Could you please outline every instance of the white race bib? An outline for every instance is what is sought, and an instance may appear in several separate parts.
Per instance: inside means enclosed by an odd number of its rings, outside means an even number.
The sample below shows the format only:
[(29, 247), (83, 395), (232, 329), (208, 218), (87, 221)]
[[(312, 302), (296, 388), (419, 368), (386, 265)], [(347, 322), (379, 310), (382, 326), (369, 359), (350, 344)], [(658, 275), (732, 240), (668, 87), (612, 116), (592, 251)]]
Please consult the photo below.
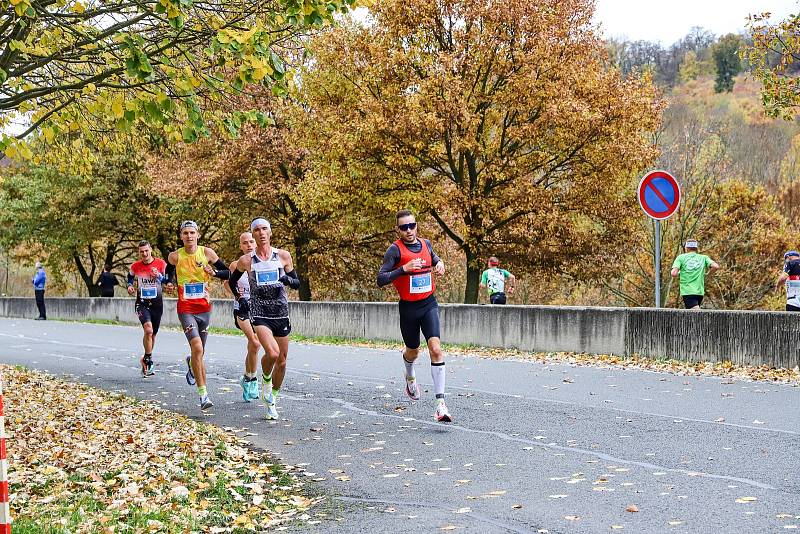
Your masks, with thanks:
[(192, 300), (205, 298), (206, 293), (205, 282), (193, 282), (183, 284), (183, 296), (185, 300)]
[(796, 298), (800, 295), (800, 280), (786, 280), (787, 295), (787, 299), (791, 299)]
[(410, 276), (410, 293), (415, 294), (430, 292), (432, 289), (432, 277), (430, 272), (426, 273), (413, 275)]
[(267, 261), (255, 263), (252, 266), (257, 287), (279, 282), (279, 269), (283, 266), (279, 261)]
[(158, 293), (158, 288), (157, 284), (153, 283), (144, 283), (144, 284), (140, 282), (140, 294), (142, 299), (153, 299), (157, 297)]

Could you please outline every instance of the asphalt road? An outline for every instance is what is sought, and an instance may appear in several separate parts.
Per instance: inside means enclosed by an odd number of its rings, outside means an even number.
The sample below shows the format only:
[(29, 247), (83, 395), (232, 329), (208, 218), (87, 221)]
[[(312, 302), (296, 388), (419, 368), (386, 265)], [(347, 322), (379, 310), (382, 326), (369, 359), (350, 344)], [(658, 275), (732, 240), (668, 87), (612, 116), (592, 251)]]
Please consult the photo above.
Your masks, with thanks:
[[(595, 533), (613, 531), (653, 533), (783, 532), (800, 527), (800, 387), (716, 378), (687, 377), (643, 371), (457, 357), (447, 358), (448, 404), (456, 422), (447, 426), (433, 421), (433, 394), (426, 390), (422, 400), (412, 404), (403, 394), (402, 365), (397, 351), (291, 343), (287, 380), (279, 404), (280, 422), (266, 421), (261, 403), (243, 403), (237, 381), (243, 366), (244, 338), (212, 335), (207, 348), (209, 391), (216, 405), (207, 415), (199, 412), (196, 393), (184, 380), (187, 345), (181, 332), (160, 332), (155, 353), (156, 376), (146, 380), (139, 378), (140, 328), (0, 318), (0, 362), (26, 365), (93, 385), (160, 402), (164, 407), (235, 430), (257, 447), (266, 448), (287, 463), (305, 466), (310, 491), (326, 496), (323, 522), (306, 529), (315, 532), (498, 532)], [(432, 382), (424, 355), (416, 371), (425, 390)]]

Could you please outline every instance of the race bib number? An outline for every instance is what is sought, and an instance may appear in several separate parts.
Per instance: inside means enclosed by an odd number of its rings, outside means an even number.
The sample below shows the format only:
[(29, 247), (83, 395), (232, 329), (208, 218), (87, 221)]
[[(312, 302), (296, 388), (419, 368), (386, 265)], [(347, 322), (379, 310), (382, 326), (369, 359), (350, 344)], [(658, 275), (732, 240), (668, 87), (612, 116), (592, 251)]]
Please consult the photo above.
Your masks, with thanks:
[(152, 299), (157, 297), (158, 293), (158, 288), (156, 284), (140, 284), (140, 294), (142, 299)]
[(425, 274), (410, 275), (410, 293), (415, 294), (430, 292), (432, 289), (432, 280), (431, 273), (423, 273)]
[(790, 299), (800, 297), (800, 280), (787, 280), (786, 284), (787, 290), (787, 298)]
[(263, 271), (256, 271), (256, 281), (258, 286), (266, 285), (270, 283), (278, 282), (278, 269)]
[(183, 296), (185, 300), (192, 300), (205, 298), (206, 290), (204, 282), (196, 282), (194, 283), (185, 283), (183, 286)]
[(279, 270), (281, 266), (280, 262), (272, 261), (260, 262), (254, 265), (255, 280), (257, 285), (260, 286), (278, 282), (279, 278)]

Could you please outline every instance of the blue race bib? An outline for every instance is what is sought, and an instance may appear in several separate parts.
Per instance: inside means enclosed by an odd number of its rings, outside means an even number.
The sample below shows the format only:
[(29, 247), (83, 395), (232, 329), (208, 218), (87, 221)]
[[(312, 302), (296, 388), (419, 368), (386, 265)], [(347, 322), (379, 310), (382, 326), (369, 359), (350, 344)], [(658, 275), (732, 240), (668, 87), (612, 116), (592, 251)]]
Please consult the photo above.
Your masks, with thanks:
[(158, 291), (156, 286), (142, 286), (140, 289), (141, 299), (152, 299), (157, 297)]
[(184, 289), (183, 293), (184, 299), (189, 300), (205, 298), (205, 282), (194, 282), (192, 283), (185, 283), (183, 286)]
[(421, 293), (425, 293), (431, 291), (432, 287), (432, 282), (431, 273), (423, 273), (425, 274), (412, 275), (410, 278), (410, 293), (415, 294)]

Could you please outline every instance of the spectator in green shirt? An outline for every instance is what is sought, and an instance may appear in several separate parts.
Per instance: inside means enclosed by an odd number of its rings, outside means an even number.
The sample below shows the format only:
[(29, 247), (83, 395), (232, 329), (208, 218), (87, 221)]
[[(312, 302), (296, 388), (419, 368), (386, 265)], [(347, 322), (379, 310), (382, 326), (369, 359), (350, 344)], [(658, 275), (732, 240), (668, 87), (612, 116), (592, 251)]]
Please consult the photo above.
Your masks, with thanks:
[(710, 274), (719, 269), (719, 265), (707, 256), (698, 253), (698, 241), (691, 239), (685, 243), (685, 253), (678, 256), (672, 264), (671, 277), (680, 277), (680, 294), (687, 309), (699, 309), (705, 293), (704, 284), (706, 274)]
[(488, 261), (488, 269), (483, 272), (480, 281), (480, 287), (488, 289), (489, 299), (491, 304), (506, 304), (507, 298), (506, 299), (505, 285), (507, 280), (509, 285), (508, 294), (513, 294), (516, 278), (509, 271), (499, 268), (499, 261), (497, 257), (491, 256)]

